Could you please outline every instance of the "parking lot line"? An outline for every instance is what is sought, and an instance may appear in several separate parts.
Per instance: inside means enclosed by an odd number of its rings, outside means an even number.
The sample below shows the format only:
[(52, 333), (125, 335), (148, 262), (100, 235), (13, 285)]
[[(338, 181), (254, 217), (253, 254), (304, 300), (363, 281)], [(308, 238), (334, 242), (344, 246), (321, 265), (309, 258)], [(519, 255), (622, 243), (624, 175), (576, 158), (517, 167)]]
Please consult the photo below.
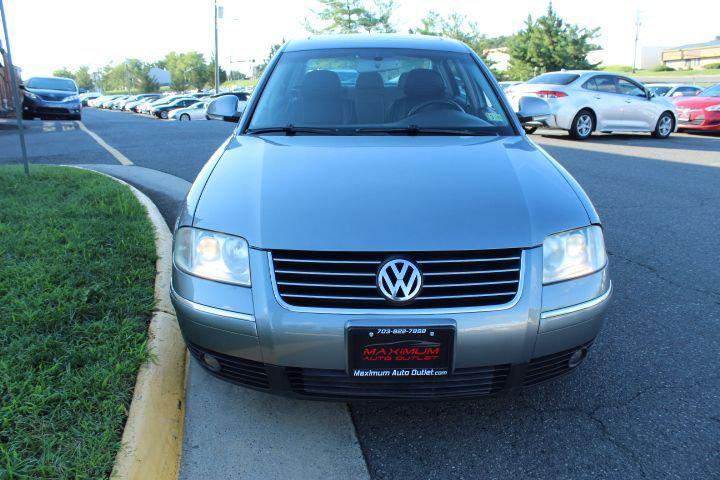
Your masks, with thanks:
[(85, 132), (90, 136), (101, 146), (109, 152), (117, 161), (123, 165), (128, 166), (133, 165), (133, 162), (130, 160), (119, 151), (105, 142), (101, 137), (87, 128), (81, 121), (77, 121), (79, 128)]

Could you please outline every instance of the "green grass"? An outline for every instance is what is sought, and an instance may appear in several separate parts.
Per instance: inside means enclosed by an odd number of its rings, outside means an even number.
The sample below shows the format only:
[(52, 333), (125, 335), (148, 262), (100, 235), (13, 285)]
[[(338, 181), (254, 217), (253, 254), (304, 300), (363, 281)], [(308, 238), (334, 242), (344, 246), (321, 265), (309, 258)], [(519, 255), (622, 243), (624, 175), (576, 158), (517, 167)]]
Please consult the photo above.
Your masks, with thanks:
[(257, 80), (248, 79), (244, 80), (235, 80), (223, 82), (221, 86), (224, 88), (247, 87), (253, 87), (257, 82)]
[(16, 166), (0, 167), (0, 479), (66, 479), (103, 478), (109, 476), (121, 437), (139, 366), (146, 360), (147, 323), (153, 308), (155, 261), (154, 232), (144, 210), (127, 188), (98, 174), (69, 168), (32, 166), (29, 179)]

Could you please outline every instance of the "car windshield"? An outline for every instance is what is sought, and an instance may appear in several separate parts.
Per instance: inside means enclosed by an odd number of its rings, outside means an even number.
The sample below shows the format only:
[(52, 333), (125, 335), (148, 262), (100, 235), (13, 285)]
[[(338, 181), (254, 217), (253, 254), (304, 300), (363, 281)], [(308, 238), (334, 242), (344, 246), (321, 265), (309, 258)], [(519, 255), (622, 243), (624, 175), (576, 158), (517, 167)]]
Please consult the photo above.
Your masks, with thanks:
[(700, 93), (698, 96), (707, 97), (720, 97), (720, 84), (719, 84), (712, 87), (710, 87)]
[(443, 51), (383, 48), (311, 50), (283, 53), (265, 86), (249, 124), (248, 133), (292, 127), (299, 134), (302, 127), (313, 127), (315, 133), (333, 130), (333, 134), (484, 134), (515, 135), (506, 113), (484, 73), (470, 54)]
[(667, 94), (670, 91), (671, 87), (665, 86), (650, 86), (652, 87), (648, 87), (648, 88), (651, 92), (657, 96), (663, 96)]
[(562, 73), (545, 73), (533, 78), (525, 83), (532, 84), (541, 84), (564, 85), (568, 85), (580, 77), (578, 74)]
[(76, 92), (77, 88), (75, 84), (72, 80), (60, 78), (30, 78), (26, 84), (26, 88), (37, 89), (55, 90), (62, 91)]

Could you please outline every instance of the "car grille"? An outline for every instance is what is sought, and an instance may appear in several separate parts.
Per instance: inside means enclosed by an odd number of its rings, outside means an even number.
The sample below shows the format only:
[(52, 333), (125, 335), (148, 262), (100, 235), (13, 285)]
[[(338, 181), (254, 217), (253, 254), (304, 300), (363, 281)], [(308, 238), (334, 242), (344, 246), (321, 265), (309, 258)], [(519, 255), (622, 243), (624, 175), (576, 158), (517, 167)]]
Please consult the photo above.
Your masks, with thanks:
[(532, 359), (529, 364), (523, 382), (523, 386), (532, 386), (568, 373), (579, 366), (570, 367), (567, 363), (574, 352), (581, 348), (589, 349), (593, 342), (589, 342), (585, 344), (571, 349)]
[(375, 398), (424, 399), (459, 398), (465, 397), (488, 395), (496, 393), (503, 389), (506, 384), (511, 365), (499, 365), (487, 367), (456, 369), (451, 376), (439, 378), (412, 378), (399, 382), (393, 379), (384, 380), (374, 379), (372, 381), (356, 379), (347, 375), (345, 371), (292, 368), (287, 368), (287, 375), (291, 388), (294, 392), (302, 395), (329, 398), (346, 398), (369, 399)]
[(203, 348), (191, 343), (187, 343), (188, 350), (200, 363), (204, 365), (203, 357), (206, 353), (216, 358), (220, 364), (220, 370), (212, 373), (236, 383), (262, 389), (269, 389), (269, 384), (268, 377), (265, 366), (263, 363), (227, 355)]
[(521, 249), (498, 249), (496, 250), (436, 252), (410, 252), (399, 255), (415, 262), (422, 272), (423, 288), (412, 302), (402, 303), (390, 302), (382, 296), (376, 284), (378, 269), (386, 259), (399, 256), (391, 253), (339, 252), (318, 252), (277, 250), (272, 252), (274, 279), (278, 294), (287, 305), (305, 307), (328, 308), (383, 308), (392, 309), (415, 308), (446, 308), (492, 306), (501, 305), (511, 302), (518, 292), (521, 269)]

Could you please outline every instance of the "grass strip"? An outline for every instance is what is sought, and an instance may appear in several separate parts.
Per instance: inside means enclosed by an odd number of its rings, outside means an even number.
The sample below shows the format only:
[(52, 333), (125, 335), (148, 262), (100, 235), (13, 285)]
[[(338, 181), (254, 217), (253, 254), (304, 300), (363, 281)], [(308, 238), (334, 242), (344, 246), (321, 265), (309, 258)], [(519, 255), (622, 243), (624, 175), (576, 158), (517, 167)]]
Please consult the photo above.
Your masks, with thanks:
[(64, 479), (104, 478), (110, 474), (120, 441), (139, 367), (146, 359), (147, 326), (154, 304), (155, 249), (153, 228), (144, 209), (126, 187), (98, 174), (70, 168), (33, 166), (28, 178), (19, 167), (0, 167), (0, 478)]

